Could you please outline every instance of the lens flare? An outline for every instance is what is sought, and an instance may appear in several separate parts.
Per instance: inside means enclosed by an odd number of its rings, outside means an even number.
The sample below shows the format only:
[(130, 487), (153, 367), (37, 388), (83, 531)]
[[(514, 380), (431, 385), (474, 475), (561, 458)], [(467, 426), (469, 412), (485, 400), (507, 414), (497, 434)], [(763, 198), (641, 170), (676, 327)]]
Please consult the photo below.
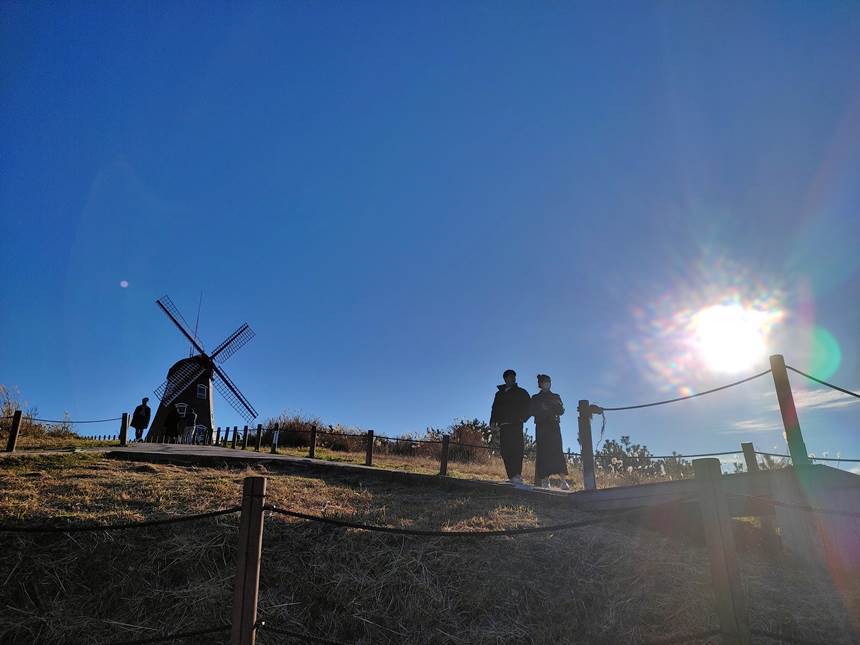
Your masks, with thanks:
[(767, 350), (766, 336), (774, 319), (774, 313), (751, 308), (735, 303), (708, 306), (692, 316), (693, 342), (707, 367), (717, 372), (736, 373), (750, 369), (765, 357)]
[(835, 337), (827, 330), (820, 326), (815, 326), (812, 333), (811, 345), (810, 368), (811, 372), (820, 378), (827, 379), (836, 373), (841, 363), (841, 348)]
[(778, 277), (752, 273), (749, 269), (724, 258), (704, 258), (700, 262), (681, 268), (673, 284), (661, 285), (660, 292), (649, 294), (643, 289), (639, 303), (633, 305), (630, 318), (621, 332), (626, 337), (627, 358), (660, 391), (676, 391), (683, 395), (695, 393), (697, 387), (707, 387), (721, 374), (742, 372), (766, 367), (766, 355), (772, 352), (771, 337), (785, 317), (783, 305), (785, 297)]

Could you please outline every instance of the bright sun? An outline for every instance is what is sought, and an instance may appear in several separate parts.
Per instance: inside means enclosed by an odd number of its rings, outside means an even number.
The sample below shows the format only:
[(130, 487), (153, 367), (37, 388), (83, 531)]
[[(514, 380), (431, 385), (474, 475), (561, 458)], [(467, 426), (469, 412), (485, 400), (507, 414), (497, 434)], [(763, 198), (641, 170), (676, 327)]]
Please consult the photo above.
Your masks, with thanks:
[(692, 317), (695, 344), (705, 364), (714, 371), (733, 373), (744, 371), (754, 366), (765, 356), (767, 350), (766, 335), (774, 317), (771, 313), (745, 307), (739, 304), (728, 304), (707, 306)]

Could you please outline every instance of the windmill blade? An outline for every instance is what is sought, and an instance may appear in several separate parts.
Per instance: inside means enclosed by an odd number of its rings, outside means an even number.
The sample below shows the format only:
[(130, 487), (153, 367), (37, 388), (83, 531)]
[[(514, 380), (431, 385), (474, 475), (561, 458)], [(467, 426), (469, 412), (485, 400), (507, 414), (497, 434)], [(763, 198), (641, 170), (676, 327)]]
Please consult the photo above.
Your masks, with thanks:
[(159, 398), (163, 405), (168, 405), (174, 400), (202, 375), (206, 370), (198, 364), (194, 363), (188, 363), (180, 368), (167, 380), (155, 389), (155, 393)]
[(214, 370), (213, 383), (220, 393), (243, 419), (250, 423), (258, 416), (257, 412), (222, 369), (216, 365), (213, 365)]
[(205, 355), (205, 351), (200, 341), (191, 333), (188, 325), (169, 296), (166, 295), (156, 300), (156, 303), (165, 313), (177, 327), (180, 331), (191, 343), (199, 353)]
[(212, 351), (210, 357), (220, 363), (224, 363), (227, 359), (238, 351), (242, 347), (255, 337), (255, 333), (246, 322)]

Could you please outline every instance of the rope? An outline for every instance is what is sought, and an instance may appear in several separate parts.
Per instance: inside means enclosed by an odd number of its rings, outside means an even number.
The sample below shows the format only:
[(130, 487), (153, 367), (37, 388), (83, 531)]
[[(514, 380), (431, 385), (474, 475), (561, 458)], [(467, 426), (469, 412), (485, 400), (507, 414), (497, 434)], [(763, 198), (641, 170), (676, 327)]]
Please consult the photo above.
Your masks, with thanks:
[(115, 418), (88, 420), (72, 420), (66, 419), (58, 420), (35, 418), (29, 418), (28, 420), (32, 422), (68, 424), (81, 424), (102, 423), (107, 422), (120, 421), (122, 417), (117, 417)]
[(717, 456), (724, 456), (742, 454), (742, 451), (729, 451), (725, 452), (706, 453), (682, 455), (645, 455), (641, 456), (629, 455), (624, 455), (620, 457), (616, 455), (595, 455), (595, 459), (610, 459), (613, 457), (632, 460), (641, 459), (653, 460), (666, 459), (696, 458), (700, 457)]
[(795, 509), (824, 514), (852, 517), (860, 518), (860, 512), (855, 512), (813, 507), (809, 505), (795, 504), (783, 502), (762, 496), (736, 494), (732, 494), (733, 497), (737, 497), (751, 499), (765, 502), (771, 505)]
[(193, 521), (240, 512), (242, 507), (233, 507), (231, 508), (198, 514), (128, 523), (121, 523), (109, 525), (83, 525), (62, 527), (26, 526), (18, 526), (0, 525), (0, 532), (37, 533), (63, 533), (104, 531), (134, 529), (152, 526)]
[(142, 645), (154, 643), (159, 643), (205, 635), (226, 631), (232, 628), (228, 625), (222, 625), (217, 627), (201, 630), (181, 632), (176, 632), (161, 636), (135, 640), (115, 641), (108, 645)]
[[(362, 524), (345, 520), (322, 516), (318, 516), (279, 508), (266, 504), (265, 509), (277, 514), (293, 517), (300, 519), (334, 525), (343, 528), (349, 528), (361, 530), (413, 536), (458, 538), (512, 536), (553, 532), (583, 527), (613, 520), (623, 516), (642, 512), (642, 508), (630, 509), (602, 517), (586, 520), (539, 527), (527, 527), (481, 531), (437, 531)], [(691, 498), (683, 498), (652, 506), (651, 509), (682, 503)]]
[(825, 645), (824, 641), (816, 641), (774, 633), (763, 630), (751, 629), (750, 634), (754, 636), (762, 636), (799, 645)]
[(786, 368), (796, 373), (820, 384), (824, 385), (833, 389), (854, 397), (860, 398), (860, 394), (854, 392), (817, 378), (790, 366), (787, 365)]
[(648, 641), (643, 645), (673, 645), (701, 639), (705, 639), (722, 633), (720, 629), (713, 629), (706, 631), (683, 635), (672, 636), (656, 640)]
[[(810, 459), (816, 461), (846, 462), (855, 463), (860, 463), (860, 459), (838, 458), (829, 458), (809, 456)], [(790, 460), (791, 456), (789, 455), (756, 451), (755, 450), (755, 454), (763, 455), (772, 457), (789, 458)]]
[(392, 441), (399, 442), (414, 443), (423, 444), (440, 444), (443, 442), (440, 440), (430, 440), (414, 439), (410, 439), (403, 437), (400, 438), (381, 435), (374, 435), (374, 439), (379, 439)]
[(702, 396), (723, 390), (754, 380), (771, 372), (771, 369), (762, 372), (738, 381), (705, 391), (690, 395), (651, 403), (618, 407), (605, 407), (599, 406), (604, 411), (619, 411), (644, 408), (662, 405), (690, 399)]
[(295, 632), (285, 629), (268, 626), (264, 621), (260, 621), (257, 626), (258, 629), (269, 632), (301, 640), (303, 642), (308, 642), (321, 643), (327, 645), (348, 645), (340, 641), (336, 641), (314, 636), (304, 633)]

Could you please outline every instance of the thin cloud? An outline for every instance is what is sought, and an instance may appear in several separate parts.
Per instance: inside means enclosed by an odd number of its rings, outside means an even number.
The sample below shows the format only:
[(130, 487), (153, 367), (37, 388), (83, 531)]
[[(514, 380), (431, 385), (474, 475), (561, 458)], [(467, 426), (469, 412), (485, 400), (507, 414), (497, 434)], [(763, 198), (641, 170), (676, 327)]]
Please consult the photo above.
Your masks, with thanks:
[[(814, 390), (798, 390), (792, 391), (796, 409), (833, 409), (847, 407), (855, 404), (860, 403), (860, 400), (835, 390), (825, 390), (818, 389)], [(770, 411), (779, 411), (779, 407), (778, 403), (773, 403), (766, 408)], [(768, 392), (765, 396), (771, 399), (777, 398), (774, 392)]]
[(732, 423), (731, 429), (722, 431), (721, 434), (731, 434), (754, 433), (770, 432), (776, 430), (783, 431), (783, 425), (779, 422), (768, 419), (754, 418), (756, 419), (748, 419), (737, 421)]

